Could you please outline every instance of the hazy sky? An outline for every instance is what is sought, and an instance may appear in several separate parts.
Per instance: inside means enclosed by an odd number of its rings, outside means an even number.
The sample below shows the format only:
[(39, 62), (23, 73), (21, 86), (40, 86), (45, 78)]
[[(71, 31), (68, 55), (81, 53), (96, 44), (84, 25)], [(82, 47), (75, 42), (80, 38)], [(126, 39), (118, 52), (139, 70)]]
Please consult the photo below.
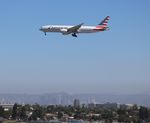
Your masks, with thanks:
[[(0, 93), (44, 93), (57, 92), (80, 93), (146, 93), (150, 92), (150, 13), (150, 0), (74, 0), (76, 1), (68, 0), (1, 0), (0, 3)], [(109, 22), (110, 30), (105, 32), (90, 34), (80, 34), (77, 39), (69, 35), (68, 37), (58, 33), (50, 33), (46, 36), (38, 30), (42, 25), (51, 24), (66, 24), (75, 25), (83, 22), (87, 25), (97, 25), (107, 14), (111, 17)]]

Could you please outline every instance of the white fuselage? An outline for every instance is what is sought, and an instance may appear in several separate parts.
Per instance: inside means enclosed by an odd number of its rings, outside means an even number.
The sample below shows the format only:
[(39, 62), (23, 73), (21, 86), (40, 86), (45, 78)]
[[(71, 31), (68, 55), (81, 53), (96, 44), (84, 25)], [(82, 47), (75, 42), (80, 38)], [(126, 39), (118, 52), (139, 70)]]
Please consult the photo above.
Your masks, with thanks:
[[(74, 26), (60, 25), (45, 25), (47, 26), (42, 26), (40, 30), (44, 32), (59, 32), (65, 35), (70, 34), (67, 32), (67, 28), (68, 29), (72, 27)], [(96, 32), (103, 31), (103, 27), (100, 27), (98, 28), (94, 26), (81, 26), (77, 31), (76, 33), (91, 33)]]

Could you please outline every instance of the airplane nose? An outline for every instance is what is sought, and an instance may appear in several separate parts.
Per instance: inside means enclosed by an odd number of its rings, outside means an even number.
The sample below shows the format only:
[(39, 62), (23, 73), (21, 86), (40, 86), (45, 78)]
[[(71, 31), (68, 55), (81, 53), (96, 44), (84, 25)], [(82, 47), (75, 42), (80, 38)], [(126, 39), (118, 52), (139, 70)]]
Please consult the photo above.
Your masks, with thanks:
[(43, 29), (41, 28), (38, 30), (43, 31)]

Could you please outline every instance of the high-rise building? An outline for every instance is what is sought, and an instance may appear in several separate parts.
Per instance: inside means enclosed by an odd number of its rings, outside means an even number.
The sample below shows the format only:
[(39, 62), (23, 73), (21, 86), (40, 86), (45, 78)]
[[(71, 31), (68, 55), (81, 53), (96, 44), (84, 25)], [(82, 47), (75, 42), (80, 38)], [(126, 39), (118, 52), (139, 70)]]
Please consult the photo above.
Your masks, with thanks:
[(75, 99), (74, 102), (74, 107), (80, 107), (80, 103), (79, 99)]

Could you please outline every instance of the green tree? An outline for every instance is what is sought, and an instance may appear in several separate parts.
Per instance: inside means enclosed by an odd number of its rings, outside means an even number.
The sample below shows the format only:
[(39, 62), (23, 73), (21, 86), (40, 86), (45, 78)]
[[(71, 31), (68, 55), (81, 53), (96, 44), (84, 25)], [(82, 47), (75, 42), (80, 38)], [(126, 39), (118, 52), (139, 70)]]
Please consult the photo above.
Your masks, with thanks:
[(117, 114), (118, 112), (118, 122), (126, 122), (128, 118), (128, 114), (127, 116), (128, 112), (128, 111), (124, 109), (118, 109)]
[(37, 118), (41, 118), (39, 119), (44, 120), (45, 108), (37, 104), (36, 103), (33, 107), (33, 112), (30, 118), (30, 120), (37, 120)]
[(20, 118), (25, 121), (26, 119), (27, 121), (27, 114), (26, 113), (27, 111), (25, 106), (23, 106), (21, 107)]
[(58, 119), (61, 119), (63, 117), (63, 113), (62, 112), (58, 112), (58, 116), (57, 114)]
[(3, 107), (0, 106), (0, 116), (3, 117), (4, 111)]
[(16, 120), (17, 116), (17, 111), (18, 105), (19, 104), (15, 103), (12, 110), (12, 119)]
[(104, 110), (103, 111), (101, 115), (102, 119), (104, 119), (106, 123), (112, 123), (113, 119), (113, 114), (111, 110), (106, 109)]
[(148, 108), (141, 106), (139, 112), (139, 118), (140, 120), (145, 121), (146, 120), (147, 121), (148, 120), (150, 116), (148, 115), (150, 115), (148, 109)]

